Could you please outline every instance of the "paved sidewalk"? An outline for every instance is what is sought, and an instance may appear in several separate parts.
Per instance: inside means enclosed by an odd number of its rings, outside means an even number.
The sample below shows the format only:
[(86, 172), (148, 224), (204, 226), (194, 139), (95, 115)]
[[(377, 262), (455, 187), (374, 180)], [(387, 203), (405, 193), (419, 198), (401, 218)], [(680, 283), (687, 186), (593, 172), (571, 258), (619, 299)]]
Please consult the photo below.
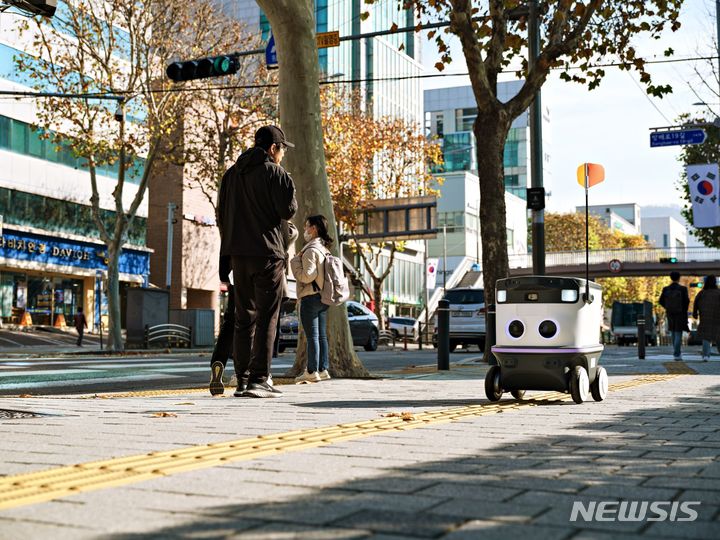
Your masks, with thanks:
[[(484, 399), (482, 375), (486, 367), (468, 359), (445, 374), (421, 366), (389, 373), (381, 380), (334, 380), (313, 385), (285, 386), (282, 400), (211, 398), (205, 391), (132, 396), (0, 398), (0, 409), (39, 413), (47, 416), (0, 420), (0, 474), (12, 476), (83, 463), (171, 450), (177, 457), (145, 456), (142, 463), (165, 463), (146, 467), (149, 477), (124, 477), (98, 483), (95, 477), (119, 466), (115, 461), (70, 472), (27, 488), (33, 494), (50, 482), (85, 490), (50, 501), (14, 504), (0, 511), (0, 538), (228, 538), (273, 539), (372, 538), (378, 540), (418, 538), (588, 538), (720, 538), (720, 362), (667, 363), (661, 355), (641, 361), (620, 354), (610, 358), (611, 392), (606, 402), (575, 405), (561, 394), (533, 393), (545, 399), (518, 404), (507, 396), (500, 407)], [(616, 504), (621, 501), (667, 502), (667, 521), (569, 521), (574, 502)], [(670, 521), (672, 501), (699, 502), (697, 521)], [(326, 427), (330, 429), (279, 436), (273, 434)], [(206, 457), (221, 448), (224, 461)], [(190, 461), (184, 473), (172, 466)], [(676, 503), (673, 519), (685, 516)], [(77, 475), (87, 469), (85, 488)]]

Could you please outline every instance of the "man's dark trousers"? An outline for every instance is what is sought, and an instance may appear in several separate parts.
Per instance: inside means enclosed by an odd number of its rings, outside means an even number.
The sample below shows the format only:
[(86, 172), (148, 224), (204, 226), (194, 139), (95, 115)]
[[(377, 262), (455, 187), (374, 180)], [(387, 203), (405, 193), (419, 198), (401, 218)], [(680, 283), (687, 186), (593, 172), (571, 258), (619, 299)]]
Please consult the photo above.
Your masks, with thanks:
[(260, 257), (232, 256), (232, 262), (235, 298), (235, 325), (233, 355), (236, 370), (238, 375), (249, 371), (249, 384), (265, 382), (270, 374), (273, 346), (276, 333), (282, 294), (282, 281), (285, 270), (285, 259)]

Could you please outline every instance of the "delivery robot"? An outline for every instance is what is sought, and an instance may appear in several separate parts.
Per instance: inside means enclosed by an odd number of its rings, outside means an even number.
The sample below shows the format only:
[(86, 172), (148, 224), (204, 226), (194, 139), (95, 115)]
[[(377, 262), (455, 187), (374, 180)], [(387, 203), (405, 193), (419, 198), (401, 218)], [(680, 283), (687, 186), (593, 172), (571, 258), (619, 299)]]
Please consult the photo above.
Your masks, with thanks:
[(589, 392), (597, 402), (605, 399), (608, 389), (608, 378), (606, 370), (598, 365), (604, 347), (599, 341), (602, 318), (601, 286), (589, 280), (569, 277), (529, 276), (497, 280), (496, 294), (496, 343), (491, 350), (497, 361), (490, 368), (485, 379), (485, 389), (488, 400), (498, 401), (507, 390), (517, 399), (522, 399), (526, 390), (550, 390), (570, 393), (574, 401), (579, 404), (588, 399)]

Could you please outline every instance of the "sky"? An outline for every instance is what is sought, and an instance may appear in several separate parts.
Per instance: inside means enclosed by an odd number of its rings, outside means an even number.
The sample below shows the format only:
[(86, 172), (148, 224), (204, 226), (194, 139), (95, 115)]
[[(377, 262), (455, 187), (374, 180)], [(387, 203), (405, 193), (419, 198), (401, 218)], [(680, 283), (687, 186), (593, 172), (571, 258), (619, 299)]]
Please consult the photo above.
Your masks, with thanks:
[[(675, 125), (678, 115), (687, 112), (702, 112), (703, 107), (693, 106), (698, 101), (709, 103), (715, 114), (720, 114), (717, 94), (704, 87), (694, 68), (710, 75), (708, 60), (649, 66), (654, 84), (671, 84), (674, 93), (661, 99), (648, 96), (637, 75), (614, 68), (606, 68), (606, 75), (599, 88), (592, 91), (581, 85), (561, 81), (557, 75), (551, 75), (542, 89), (543, 105), (550, 109), (550, 133), (544, 133), (545, 151), (551, 154), (551, 178), (545, 189), (552, 193), (548, 200), (547, 211), (570, 212), (578, 205), (584, 205), (584, 190), (576, 183), (576, 169), (582, 162), (602, 163), (606, 173), (606, 181), (590, 190), (590, 204), (638, 203), (641, 207), (681, 205), (678, 187), (682, 166), (677, 160), (681, 147), (650, 148), (649, 138), (650, 128)], [(648, 40), (636, 42), (638, 55), (648, 60), (663, 58), (663, 51), (669, 47), (674, 49), (676, 57), (712, 56), (716, 37), (715, 0), (686, 0), (681, 13), (682, 28), (676, 32), (667, 32), (660, 41)], [(432, 78), (424, 80), (424, 89), (470, 85), (469, 79), (465, 76)], [(427, 73), (438, 73), (433, 66), (439, 58), (434, 43), (423, 40), (423, 61)], [(454, 38), (451, 46), (453, 61), (444, 72), (466, 72), (466, 67), (459, 42)]]

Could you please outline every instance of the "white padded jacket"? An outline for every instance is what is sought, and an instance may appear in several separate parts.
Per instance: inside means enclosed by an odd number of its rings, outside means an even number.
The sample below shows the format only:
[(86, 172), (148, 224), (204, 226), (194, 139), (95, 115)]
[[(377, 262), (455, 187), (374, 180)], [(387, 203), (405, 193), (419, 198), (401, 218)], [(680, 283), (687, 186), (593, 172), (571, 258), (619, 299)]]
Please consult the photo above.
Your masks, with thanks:
[[(320, 238), (315, 238), (306, 244), (298, 254), (290, 260), (290, 264), (293, 275), (297, 282), (297, 298), (301, 299), (304, 297), (319, 293), (324, 285), (324, 270), (323, 265), (327, 251)], [(317, 284), (317, 288), (313, 288), (313, 282)]]

